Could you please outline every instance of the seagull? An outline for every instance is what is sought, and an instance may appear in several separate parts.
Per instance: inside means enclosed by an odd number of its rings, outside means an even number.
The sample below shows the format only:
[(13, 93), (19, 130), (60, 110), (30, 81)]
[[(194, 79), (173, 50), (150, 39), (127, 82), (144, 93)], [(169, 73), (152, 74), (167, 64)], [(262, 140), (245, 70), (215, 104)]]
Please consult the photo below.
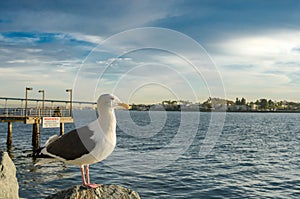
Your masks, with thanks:
[(61, 136), (55, 135), (50, 137), (47, 141), (44, 146), (38, 149), (34, 152), (33, 156), (39, 158), (46, 158), (49, 160), (38, 162), (37, 165), (40, 165), (50, 161), (48, 158), (58, 160), (68, 164), (79, 166), (81, 173), (83, 185), (92, 188), (96, 188), (100, 185), (90, 183), (89, 170), (89, 165), (99, 162), (107, 158), (113, 151), (116, 145), (116, 119), (114, 109), (129, 109), (129, 105), (120, 101), (117, 97), (111, 94), (102, 94), (97, 101), (97, 109), (99, 117), (94, 121), (85, 126), (73, 130)]

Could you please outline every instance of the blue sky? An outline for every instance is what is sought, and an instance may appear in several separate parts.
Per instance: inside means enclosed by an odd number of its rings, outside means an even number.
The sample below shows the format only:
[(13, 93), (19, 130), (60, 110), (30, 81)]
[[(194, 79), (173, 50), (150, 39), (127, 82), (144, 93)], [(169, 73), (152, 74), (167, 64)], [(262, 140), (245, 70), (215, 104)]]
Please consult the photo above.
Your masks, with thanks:
[[(167, 98), (178, 99), (186, 99), (203, 101), (211, 95), (233, 99), (237, 97), (244, 97), (250, 101), (262, 98), (281, 100), (299, 101), (300, 75), (300, 2), (296, 0), (275, 1), (238, 1), (234, 0), (222, 1), (205, 0), (175, 1), (96, 1), (88, 0), (70, 1), (42, 1), (38, 0), (18, 1), (0, 1), (0, 69), (1, 79), (0, 96), (23, 97), (26, 85), (35, 88), (29, 95), (40, 98), (39, 89), (46, 89), (46, 98), (63, 99), (69, 98), (65, 88), (79, 88), (75, 97), (79, 100), (93, 100), (98, 93), (112, 92), (129, 102), (142, 102), (146, 103), (157, 102)], [(118, 37), (125, 31), (146, 27), (164, 28), (171, 31), (169, 36), (149, 37), (147, 33), (143, 35), (132, 31), (134, 35), (128, 43), (121, 42)], [(166, 50), (175, 43), (181, 45), (186, 56), (192, 59), (211, 59), (210, 66), (200, 68), (201, 75), (197, 74), (182, 56)], [(120, 55), (113, 53), (128, 49), (138, 48), (145, 45), (151, 46), (151, 43), (161, 43), (161, 49), (140, 49)], [(198, 56), (192, 55), (196, 51), (183, 41), (185, 36), (196, 42), (203, 48)], [(101, 44), (110, 39), (110, 46), (105, 48)], [(223, 83), (224, 93), (221, 89), (219, 83)], [(84, 91), (93, 89), (93, 94)], [(205, 62), (196, 62), (202, 66)]]

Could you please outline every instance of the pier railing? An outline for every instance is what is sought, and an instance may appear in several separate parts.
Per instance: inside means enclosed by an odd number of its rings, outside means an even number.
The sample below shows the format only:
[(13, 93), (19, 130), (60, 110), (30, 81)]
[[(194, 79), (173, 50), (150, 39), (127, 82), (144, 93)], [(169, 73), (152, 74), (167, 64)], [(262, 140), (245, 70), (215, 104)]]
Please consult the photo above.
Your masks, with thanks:
[[(47, 108), (46, 109), (36, 108), (28, 108), (27, 110), (24, 108), (0, 108), (0, 116), (4, 117), (19, 116), (27, 116), (34, 117), (32, 116), (43, 117), (70, 117), (70, 110), (68, 109)], [(26, 113), (27, 111), (27, 115)]]
[(10, 116), (27, 117), (35, 116), (42, 117), (72, 117), (72, 111), (75, 107), (80, 109), (88, 107), (92, 109), (95, 108), (96, 103), (92, 102), (73, 101), (61, 100), (48, 100), (34, 99), (14, 98), (0, 97), (0, 116), (3, 117), (12, 117)]
[[(23, 122), (26, 124), (33, 124), (32, 143), (33, 147), (35, 148), (39, 147), (40, 139), (40, 125), (45, 118), (46, 121), (46, 117), (60, 117), (56, 119), (59, 123), (60, 131), (60, 135), (64, 134), (64, 123), (73, 123), (72, 110), (74, 108), (73, 104), (76, 104), (79, 109), (88, 107), (92, 109), (95, 108), (96, 103), (92, 102), (86, 102), (76, 101), (68, 100), (70, 101), (58, 100), (49, 100), (15, 98), (0, 97), (0, 122), (5, 122), (8, 124), (7, 133), (7, 145), (11, 147), (12, 141), (12, 127), (14, 122)], [(86, 107), (82, 107), (83, 104)]]

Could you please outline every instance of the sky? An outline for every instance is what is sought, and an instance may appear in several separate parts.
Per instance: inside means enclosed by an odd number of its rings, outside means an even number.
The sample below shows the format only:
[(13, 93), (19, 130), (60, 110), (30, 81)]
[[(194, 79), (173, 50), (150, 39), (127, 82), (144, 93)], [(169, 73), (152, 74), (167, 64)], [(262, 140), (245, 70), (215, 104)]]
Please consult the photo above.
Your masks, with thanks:
[(40, 98), (39, 89), (45, 89), (46, 99), (69, 99), (65, 89), (73, 88), (75, 100), (95, 101), (101, 93), (113, 93), (124, 101), (131, 103), (155, 103), (168, 99), (198, 101), (202, 102), (209, 97), (227, 98), (232, 100), (243, 97), (250, 101), (263, 98), (272, 99), (277, 101), (284, 100), (299, 102), (300, 74), (300, 2), (296, 0), (257, 0), (247, 1), (229, 0), (225, 1), (209, 0), (169, 0), (165, 1), (141, 0), (106, 1), (102, 0), (73, 0), (59, 1), (31, 0), (21, 1), (0, 1), (0, 97), (25, 97), (25, 87), (33, 87), (29, 94), (29, 98)]

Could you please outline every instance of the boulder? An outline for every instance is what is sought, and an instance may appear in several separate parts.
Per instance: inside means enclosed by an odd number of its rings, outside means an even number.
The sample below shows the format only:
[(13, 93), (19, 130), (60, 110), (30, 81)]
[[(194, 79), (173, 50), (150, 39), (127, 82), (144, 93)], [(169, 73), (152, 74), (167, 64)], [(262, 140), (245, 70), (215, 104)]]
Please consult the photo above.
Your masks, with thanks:
[(72, 187), (68, 188), (50, 196), (46, 197), (46, 199), (140, 199), (139, 194), (136, 192), (121, 186), (117, 185), (101, 185), (100, 187), (93, 189), (85, 187), (80, 185), (77, 185)]
[(18, 182), (16, 176), (16, 168), (14, 164), (9, 156), (7, 152), (0, 152), (0, 185), (1, 189), (0, 194), (0, 199), (18, 199), (19, 197), (19, 187)]

